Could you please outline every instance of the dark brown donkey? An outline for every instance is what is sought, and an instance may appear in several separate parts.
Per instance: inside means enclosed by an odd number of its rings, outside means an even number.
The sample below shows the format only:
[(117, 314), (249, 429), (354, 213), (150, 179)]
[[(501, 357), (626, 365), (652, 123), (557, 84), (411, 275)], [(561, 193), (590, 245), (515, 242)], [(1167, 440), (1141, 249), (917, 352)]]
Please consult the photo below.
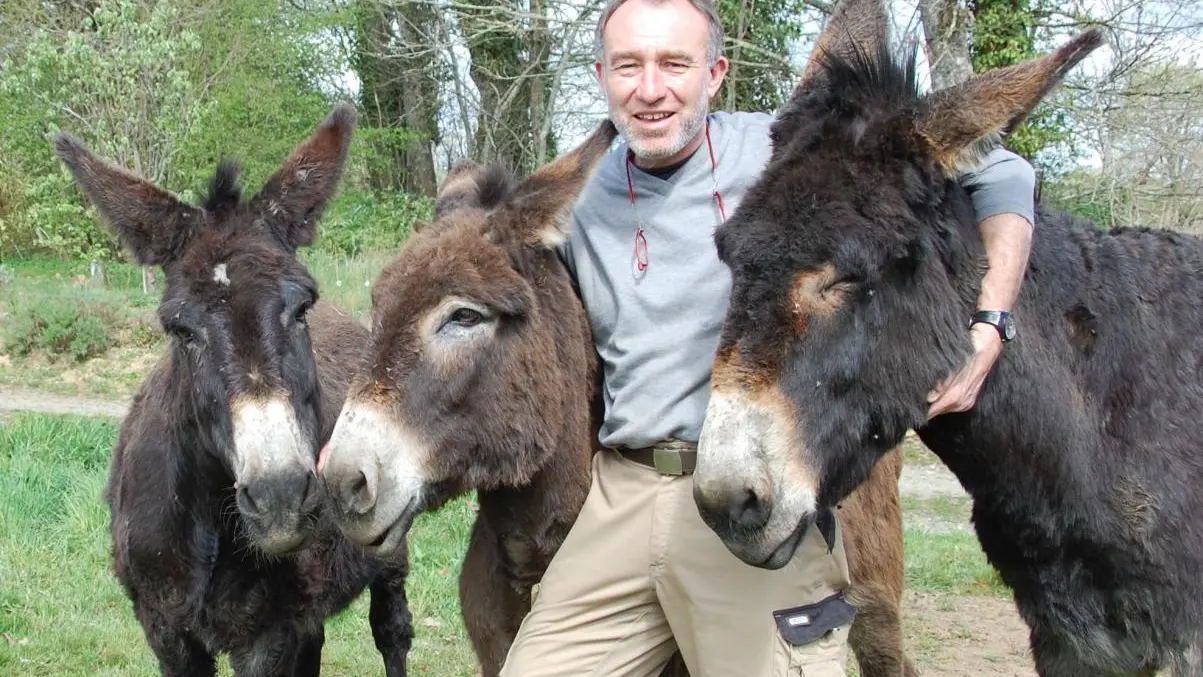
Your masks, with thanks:
[(345, 607), (371, 584), (371, 628), (390, 677), (402, 677), (413, 633), (405, 596), (406, 552), (400, 549), (387, 563), (367, 558), (324, 517), (315, 464), (320, 441), (327, 438), (345, 395), (349, 376), (367, 344), (367, 330), (317, 298), (316, 285), (294, 253), (314, 239), (315, 222), (337, 186), (354, 126), (354, 109), (340, 105), (253, 199), (243, 203), (234, 165), (219, 166), (204, 207), (189, 206), (150, 183), (91, 154), (79, 141), (62, 134), (55, 145), (85, 193), (141, 264), (162, 266), (167, 278), (158, 317), (172, 339), (166, 353), (143, 384), (119, 433), (107, 488), (116, 571), (165, 676), (215, 675), (215, 653), (228, 652), (237, 677), (319, 675), (324, 620)]
[[(1203, 426), (1203, 240), (1176, 232), (1141, 228), (1104, 229), (1039, 205), (1031, 251), (1015, 313), (1019, 334), (1008, 343), (971, 410), (926, 420), (928, 390), (972, 353), (967, 327), (978, 297), (987, 256), (969, 196), (955, 176), (957, 166), (980, 158), (979, 144), (1016, 127), (1074, 66), (1104, 42), (1101, 30), (1089, 30), (1042, 58), (979, 75), (957, 86), (925, 96), (919, 92), (915, 54), (900, 58), (888, 47), (888, 16), (883, 0), (842, 0), (820, 42), (822, 53), (774, 124), (775, 154), (764, 174), (716, 239), (733, 277), (733, 292), (714, 375), (732, 425), (704, 429), (698, 474), (708, 487), (698, 502), (730, 549), (757, 563), (801, 524), (859, 484), (882, 453), (913, 427), (973, 497), (973, 524), (984, 552), (1012, 592), (1027, 626), (1036, 670), (1042, 677), (1203, 676)], [(744, 497), (750, 488), (765, 498), (761, 517), (730, 530), (722, 514), (732, 495)]]
[[(595, 164), (609, 147), (616, 131), (607, 122), (575, 151), (546, 166), (520, 184), (499, 168), (458, 167), (441, 186), (435, 221), (413, 237), (380, 276), (373, 289), (373, 343), (371, 367), (356, 381), (324, 457), (322, 473), (340, 510), (340, 525), (352, 539), (385, 556), (402, 545), (415, 514), (440, 507), (450, 496), (476, 489), (481, 505), (461, 578), (461, 601), (469, 634), (486, 675), (496, 675), (530, 603), (530, 594), (573, 522), (587, 494), (598, 419), (590, 413), (599, 373), (586, 315), (552, 246), (562, 239), (563, 220)], [(899, 605), (902, 589), (902, 543), (896, 466), (881, 465), (874, 480), (846, 504), (848, 550), (862, 613), (853, 628), (853, 643), (866, 675), (912, 674), (900, 644)]]

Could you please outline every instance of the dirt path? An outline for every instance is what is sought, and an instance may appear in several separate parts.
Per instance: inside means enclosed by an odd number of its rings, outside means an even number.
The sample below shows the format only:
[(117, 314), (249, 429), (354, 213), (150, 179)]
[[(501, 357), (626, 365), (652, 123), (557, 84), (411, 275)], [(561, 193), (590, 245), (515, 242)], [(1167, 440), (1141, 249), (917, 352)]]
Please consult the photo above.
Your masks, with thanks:
[(927, 499), (939, 497), (962, 497), (967, 496), (958, 479), (943, 465), (924, 465), (907, 463), (904, 467), (900, 480), (900, 492), (905, 495), (921, 499)]
[(924, 677), (1035, 677), (1036, 673), (1028, 650), (1028, 631), (1011, 601), (988, 597), (951, 595), (907, 590), (903, 603), (903, 619), (905, 643), (909, 653)]
[(124, 417), (128, 409), (126, 403), (113, 401), (57, 395), (35, 390), (19, 388), (0, 387), (0, 410), (17, 411), (31, 411), (43, 413), (106, 416), (118, 418)]

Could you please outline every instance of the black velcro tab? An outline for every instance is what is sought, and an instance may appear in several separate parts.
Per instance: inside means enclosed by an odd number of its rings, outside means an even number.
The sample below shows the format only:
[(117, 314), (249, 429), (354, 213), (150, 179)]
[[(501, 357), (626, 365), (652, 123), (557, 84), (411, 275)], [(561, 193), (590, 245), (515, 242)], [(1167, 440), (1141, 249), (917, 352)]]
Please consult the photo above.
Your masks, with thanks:
[(792, 645), (798, 646), (809, 644), (821, 638), (828, 632), (838, 627), (851, 623), (857, 612), (857, 608), (847, 602), (842, 593), (838, 593), (814, 604), (779, 610), (773, 612), (775, 622), (782, 637)]

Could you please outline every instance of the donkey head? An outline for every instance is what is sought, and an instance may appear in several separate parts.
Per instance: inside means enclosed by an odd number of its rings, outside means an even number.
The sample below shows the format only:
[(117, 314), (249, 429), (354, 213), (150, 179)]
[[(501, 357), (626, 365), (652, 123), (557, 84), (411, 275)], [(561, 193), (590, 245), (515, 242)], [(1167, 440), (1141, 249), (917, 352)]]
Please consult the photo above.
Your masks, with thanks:
[(235, 488), (235, 501), (253, 543), (268, 553), (285, 553), (304, 545), (321, 494), (315, 472), (320, 394), (305, 315), (317, 298), (316, 283), (296, 257), (296, 248), (313, 243), (316, 222), (337, 187), (355, 123), (354, 108), (338, 106), (309, 139), (300, 145), (254, 198), (243, 202), (235, 164), (223, 163), (216, 172), (207, 201), (200, 207), (187, 204), (151, 183), (92, 154), (82, 143), (64, 132), (55, 147), (84, 192), (140, 264), (160, 266), (167, 277), (159, 308), (160, 323), (169, 336), (173, 375), (182, 409), (192, 420), (175, 422), (201, 443), (190, 440), (183, 447), (200, 455), (201, 467), (212, 467)]
[(566, 216), (592, 170), (616, 135), (608, 121), (577, 149), (547, 165), (518, 185), (501, 169), (459, 165), (440, 188), (435, 221), (414, 235), (373, 285), (372, 366), (354, 381), (328, 447), (323, 450), (321, 471), (346, 536), (384, 556), (401, 545), (415, 515), (464, 490), (524, 486), (554, 452), (565, 422), (588, 414), (588, 393), (575, 402), (565, 378), (578, 380), (575, 390), (587, 390), (584, 355), (574, 369), (568, 354), (588, 343), (585, 319), (568, 320), (556, 316), (572, 314), (550, 299), (577, 299), (553, 249), (562, 239)]
[(886, 16), (881, 0), (843, 0), (826, 29), (800, 85), (773, 127), (774, 157), (730, 221), (716, 232), (716, 247), (733, 276), (732, 294), (714, 367), (711, 397), (701, 437), (694, 493), (703, 517), (737, 556), (751, 564), (775, 569), (787, 563), (818, 509), (833, 506), (866, 479), (875, 461), (899, 443), (906, 429), (924, 424), (927, 392), (965, 359), (971, 347), (965, 329), (982, 275), (982, 249), (967, 196), (954, 178), (954, 167), (981, 155), (978, 145), (1015, 126), (1071, 68), (1101, 42), (1098, 32), (1088, 32), (1050, 56), (977, 77), (961, 85), (923, 98), (916, 92), (914, 58), (903, 63), (891, 56), (885, 36)]

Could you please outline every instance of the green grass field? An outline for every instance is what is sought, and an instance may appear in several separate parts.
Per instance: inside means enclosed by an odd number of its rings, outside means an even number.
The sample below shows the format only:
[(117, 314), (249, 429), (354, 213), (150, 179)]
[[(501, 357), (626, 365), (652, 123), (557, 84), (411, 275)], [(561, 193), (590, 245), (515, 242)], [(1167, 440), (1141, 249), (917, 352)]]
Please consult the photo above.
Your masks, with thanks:
[[(157, 667), (125, 596), (110, 571), (108, 512), (101, 498), (117, 426), (110, 420), (44, 415), (0, 415), (0, 674), (29, 676), (118, 675), (157, 675)], [(412, 674), (448, 677), (477, 675), (477, 669), (460, 619), (456, 583), (474, 508), (465, 497), (438, 513), (420, 517), (411, 535), (412, 572), (408, 587), (417, 638), (410, 659)], [(906, 532), (908, 585), (913, 589), (962, 595), (1006, 596), (971, 535)], [(382, 675), (382, 667), (370, 639), (365, 598), (328, 625), (323, 675)]]
[[(158, 675), (157, 666), (120, 586), (111, 574), (107, 508), (102, 499), (109, 455), (117, 431), (110, 420), (39, 415), (21, 415), (0, 417), (0, 674), (28, 676)], [(459, 614), (456, 583), (473, 513), (471, 502), (463, 498), (437, 514), (420, 517), (411, 535), (411, 573), (408, 595), (417, 635), (410, 659), (412, 674), (463, 677), (478, 674)], [(323, 675), (382, 675), (383, 667), (370, 639), (366, 596), (328, 625)], [(223, 674), (231, 674), (223, 660)]]

